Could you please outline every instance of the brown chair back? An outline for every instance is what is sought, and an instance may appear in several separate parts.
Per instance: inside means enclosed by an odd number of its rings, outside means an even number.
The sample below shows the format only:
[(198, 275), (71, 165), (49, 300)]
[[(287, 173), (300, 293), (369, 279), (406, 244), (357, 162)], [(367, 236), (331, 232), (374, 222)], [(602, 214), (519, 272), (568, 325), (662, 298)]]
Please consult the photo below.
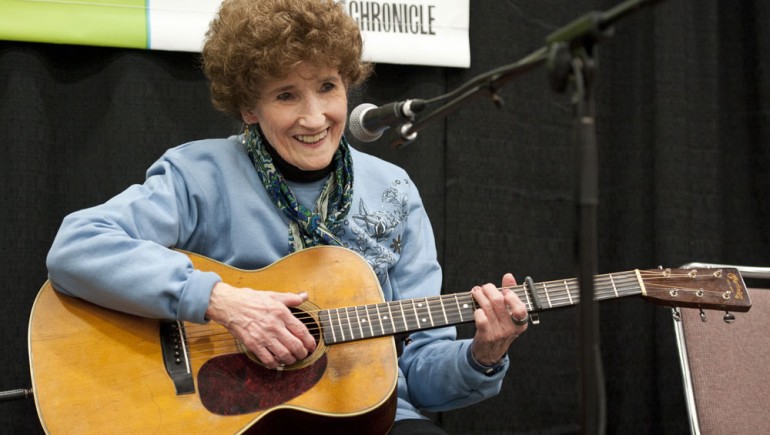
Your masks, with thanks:
[[(699, 309), (682, 309), (680, 319), (675, 321), (678, 343), (693, 434), (770, 434), (770, 289), (753, 288), (748, 291), (753, 305), (748, 313), (735, 313), (735, 321), (730, 324), (723, 321), (723, 313), (711, 311), (706, 312), (706, 321), (702, 320)], [(770, 268), (767, 268), (768, 276), (770, 279)], [(763, 279), (763, 275), (753, 275)]]

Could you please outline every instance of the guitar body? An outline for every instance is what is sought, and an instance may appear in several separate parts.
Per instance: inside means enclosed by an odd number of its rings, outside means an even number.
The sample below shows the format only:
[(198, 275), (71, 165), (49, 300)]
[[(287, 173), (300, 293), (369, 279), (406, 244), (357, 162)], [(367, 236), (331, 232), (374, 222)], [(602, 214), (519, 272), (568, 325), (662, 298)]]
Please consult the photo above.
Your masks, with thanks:
[[(319, 347), (322, 354), (298, 369), (268, 370), (238, 351), (231, 336), (219, 325), (186, 325), (195, 390), (193, 394), (178, 394), (164, 364), (160, 340), (160, 321), (112, 311), (57, 292), (47, 282), (40, 291), (32, 310), (29, 331), (30, 362), (35, 401), (44, 430), (54, 434), (125, 433), (217, 433), (295, 433), (306, 430), (318, 433), (386, 433), (394, 420), (398, 374), (395, 347), (391, 336)], [(197, 269), (216, 272), (230, 285), (286, 292), (307, 291), (310, 302), (323, 309), (345, 306), (381, 303), (383, 299), (377, 278), (364, 260), (352, 251), (336, 247), (317, 247), (295, 253), (259, 271), (239, 270), (194, 254), (188, 254)]]

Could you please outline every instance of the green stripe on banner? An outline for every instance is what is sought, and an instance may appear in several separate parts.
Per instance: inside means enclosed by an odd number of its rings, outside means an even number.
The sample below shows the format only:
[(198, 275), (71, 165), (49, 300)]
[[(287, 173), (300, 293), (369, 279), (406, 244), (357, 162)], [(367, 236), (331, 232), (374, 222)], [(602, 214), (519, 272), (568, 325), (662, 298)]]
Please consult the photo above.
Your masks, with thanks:
[(145, 0), (86, 0), (82, 1), (62, 0), (0, 0), (0, 39), (40, 42), (137, 48), (147, 48), (147, 9)]

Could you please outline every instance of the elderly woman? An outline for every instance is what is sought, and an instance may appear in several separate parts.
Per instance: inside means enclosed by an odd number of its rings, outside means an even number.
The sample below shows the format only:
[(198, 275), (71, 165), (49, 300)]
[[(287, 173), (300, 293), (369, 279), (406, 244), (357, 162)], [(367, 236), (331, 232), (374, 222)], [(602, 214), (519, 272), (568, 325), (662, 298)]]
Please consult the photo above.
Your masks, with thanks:
[[(307, 294), (234, 287), (215, 273), (195, 270), (189, 257), (175, 249), (192, 251), (241, 269), (260, 269), (296, 251), (321, 244), (347, 247), (363, 256), (376, 274), (386, 301), (440, 295), (441, 277), (431, 227), (415, 186), (402, 169), (351, 148), (343, 135), (347, 116), (347, 92), (367, 79), (372, 66), (361, 61), (362, 41), (356, 23), (332, 0), (225, 0), (207, 35), (202, 59), (215, 107), (245, 123), (243, 135), (190, 142), (169, 150), (148, 170), (145, 183), (133, 186), (101, 205), (73, 213), (65, 219), (48, 256), (49, 277), (58, 291), (110, 308), (142, 316), (202, 323), (213, 321), (221, 324), (265, 366), (272, 369), (294, 364), (315, 351), (316, 339), (290, 309), (306, 301)], [(526, 328), (526, 308), (512, 291), (487, 284), (470, 290), (479, 307), (473, 314), (477, 332), (472, 340), (457, 340), (453, 326), (418, 332), (409, 336), (399, 359), (398, 400), (393, 433), (444, 433), (421, 414), (419, 410), (442, 411), (473, 404), (497, 393), (508, 365), (507, 349)], [(509, 273), (502, 280), (503, 288), (516, 284)]]

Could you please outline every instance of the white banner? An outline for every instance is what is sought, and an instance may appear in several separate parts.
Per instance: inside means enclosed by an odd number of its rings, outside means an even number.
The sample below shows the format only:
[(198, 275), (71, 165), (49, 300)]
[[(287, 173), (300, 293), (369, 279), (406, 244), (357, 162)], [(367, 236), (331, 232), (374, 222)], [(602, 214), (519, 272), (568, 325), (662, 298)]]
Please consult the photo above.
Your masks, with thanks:
[[(199, 52), (209, 24), (218, 10), (222, 0), (0, 0), (0, 39), (39, 42)], [(470, 67), (469, 30), (469, 0), (402, 0), (398, 1), (354, 0), (340, 0), (347, 12), (361, 27), (364, 43), (364, 59), (374, 62), (459, 67)]]
[(148, 14), (148, 48), (161, 50), (201, 52), (203, 41), (210, 22), (214, 17), (222, 0), (147, 0)]
[(400, 2), (344, 0), (346, 12), (359, 24), (364, 40), (364, 58), (374, 62), (461, 67), (470, 67), (469, 28), (469, 0), (404, 0)]
[[(364, 41), (364, 59), (373, 62), (458, 67), (470, 67), (469, 30), (469, 0), (402, 0), (398, 2), (343, 0), (345, 9), (361, 28)], [(203, 39), (209, 23), (219, 6), (221, 0), (148, 0), (148, 48), (153, 49), (181, 51), (200, 51)]]

